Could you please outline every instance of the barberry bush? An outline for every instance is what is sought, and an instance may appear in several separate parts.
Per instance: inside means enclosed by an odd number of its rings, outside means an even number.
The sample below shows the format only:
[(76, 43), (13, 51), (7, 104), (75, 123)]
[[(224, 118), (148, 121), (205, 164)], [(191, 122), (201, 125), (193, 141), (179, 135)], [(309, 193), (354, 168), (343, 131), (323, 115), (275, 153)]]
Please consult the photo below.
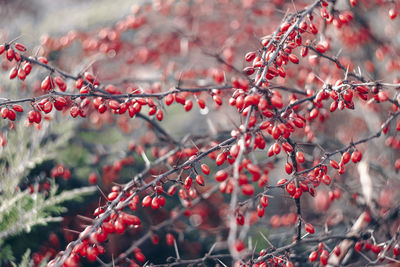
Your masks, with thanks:
[[(43, 6), (58, 15), (47, 33), (29, 40), (14, 27), (0, 31), (1, 70), (0, 241), (0, 262), (5, 265), (38, 266), (284, 266), (365, 266), (399, 264), (400, 210), (400, 135), (400, 38), (399, 1), (338, 0), (292, 1), (228, 0), (160, 1), (125, 1), (97, 2), (85, 10), (61, 13), (59, 7)], [(5, 10), (19, 7), (4, 3)]]

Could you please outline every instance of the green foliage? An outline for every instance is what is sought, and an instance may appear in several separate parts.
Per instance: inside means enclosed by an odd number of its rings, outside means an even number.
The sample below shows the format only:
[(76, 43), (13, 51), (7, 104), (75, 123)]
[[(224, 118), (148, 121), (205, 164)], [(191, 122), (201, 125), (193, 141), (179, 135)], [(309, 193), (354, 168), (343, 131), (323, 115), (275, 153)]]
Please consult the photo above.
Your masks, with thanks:
[(15, 259), (14, 255), (13, 257), (13, 252), (11, 246), (7, 245), (5, 245), (3, 240), (0, 239), (0, 264), (3, 260), (14, 261)]
[[(54, 121), (50, 124), (46, 122), (42, 123), (42, 129), (38, 130), (31, 127), (27, 129), (22, 118), (15, 126), (13, 132), (8, 134), (8, 143), (4, 148), (0, 148), (0, 263), (15, 261), (12, 247), (6, 243), (8, 239), (23, 233), (28, 233), (36, 226), (61, 221), (62, 217), (58, 216), (67, 210), (62, 204), (67, 201), (81, 201), (83, 196), (93, 193), (96, 189), (95, 187), (84, 187), (71, 190), (59, 190), (60, 188), (56, 183), (55, 179), (50, 179), (50, 191), (40, 191), (35, 174), (39, 171), (39, 177), (45, 177), (52, 165), (46, 163), (59, 159), (69, 142), (74, 133), (75, 122), (64, 122), (60, 125)], [(30, 251), (26, 251), (19, 266), (32, 266), (29, 259)], [(26, 188), (26, 184), (33, 185), (33, 192)], [(3, 125), (4, 130), (7, 125)]]
[(30, 253), (31, 253), (30, 249), (27, 249), (27, 250), (24, 254), (22, 258), (20, 263), (18, 265), (14, 263), (11, 264), (15, 267), (17, 266), (22, 267), (29, 267), (33, 266), (33, 262), (30, 258)]
[(55, 222), (60, 221), (63, 217), (55, 217), (52, 215), (58, 215), (67, 210), (59, 204), (69, 200), (81, 200), (81, 196), (95, 191), (96, 187), (87, 187), (66, 191), (56, 195), (57, 185), (53, 182), (48, 196), (44, 193), (37, 192), (37, 190), (31, 194), (27, 190), (18, 193), (12, 198), (8, 200), (3, 200), (0, 210), (0, 240), (24, 231), (29, 233), (32, 227), (36, 225), (45, 225), (50, 222)]

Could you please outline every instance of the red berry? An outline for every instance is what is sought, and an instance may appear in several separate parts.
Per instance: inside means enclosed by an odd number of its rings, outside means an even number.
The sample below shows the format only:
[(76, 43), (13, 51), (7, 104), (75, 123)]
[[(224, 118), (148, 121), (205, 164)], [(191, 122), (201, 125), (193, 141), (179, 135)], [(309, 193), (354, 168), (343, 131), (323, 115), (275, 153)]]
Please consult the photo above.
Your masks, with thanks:
[(315, 25), (311, 23), (310, 26), (309, 25), (311, 31), (314, 35), (318, 33), (318, 29)]
[(66, 85), (65, 81), (60, 77), (59, 76), (55, 77), (54, 81), (57, 85), (61, 91), (65, 91), (66, 89)]
[(190, 176), (186, 178), (184, 184), (185, 188), (187, 189), (185, 190), (189, 190), (192, 184), (192, 179)]
[(16, 114), (14, 110), (10, 109), (8, 111), (7, 118), (12, 121), (14, 121), (16, 118)]
[(289, 59), (292, 63), (297, 64), (299, 63), (299, 60), (297, 56), (293, 54), (290, 54), (288, 58), (289, 58)]
[(339, 244), (337, 247), (336, 245), (333, 251), (333, 253), (337, 256), (339, 256), (341, 254), (341, 250)]
[(359, 241), (355, 243), (354, 248), (357, 252), (360, 252), (362, 248), (362, 243)]
[(322, 54), (326, 52), (327, 51), (327, 47), (325, 43), (326, 42), (321, 42), (317, 44), (315, 48), (318, 52)]
[(287, 181), (287, 179), (282, 179), (278, 181), (277, 184), (279, 186), (285, 184)]
[(305, 160), (304, 156), (302, 152), (298, 151), (297, 153), (296, 151), (296, 160), (300, 163), (304, 163), (305, 161)]
[(54, 103), (54, 107), (58, 110), (61, 110), (66, 106), (67, 102), (63, 97), (60, 96), (56, 98)]
[[(32, 123), (35, 121), (35, 111), (32, 110), (28, 112), (28, 120), (31, 124)], [(4, 107), (1, 111), (2, 117), (5, 118), (7, 117), (3, 117), (3, 111)]]
[(200, 186), (204, 186), (205, 183), (203, 177), (202, 176), (198, 174), (195, 179), (198, 185), (199, 184)]
[(243, 215), (242, 214), (238, 214), (236, 217), (236, 221), (238, 225), (244, 225), (245, 221), (245, 219)]
[(227, 153), (225, 152), (223, 152), (219, 154), (218, 155), (216, 159), (216, 165), (218, 166), (222, 165), (225, 161), (227, 157)]
[(46, 114), (51, 112), (51, 111), (53, 107), (53, 106), (52, 102), (48, 101), (43, 105), (42, 111), (46, 113)]
[(163, 113), (162, 110), (158, 109), (160, 110), (157, 110), (156, 115), (157, 120), (162, 121), (163, 117)]
[(286, 163), (285, 166), (285, 170), (287, 174), (291, 174), (293, 171), (293, 165), (290, 163)]
[(126, 229), (126, 225), (120, 220), (117, 219), (114, 224), (114, 228), (116, 233), (121, 234), (123, 234), (124, 233)]
[(80, 111), (78, 107), (76, 106), (72, 106), (74, 107), (71, 107), (70, 111), (70, 115), (75, 118), (76, 117), (78, 116)]
[(214, 95), (213, 97), (213, 101), (219, 106), (223, 105), (222, 104), (222, 100), (218, 95)]
[(309, 223), (308, 223), (306, 224), (305, 225), (305, 229), (308, 233), (313, 234), (314, 234), (315, 230), (313, 226)]
[(169, 246), (172, 246), (173, 245), (175, 240), (174, 236), (170, 233), (169, 232), (166, 236), (166, 241)]
[(175, 97), (175, 101), (183, 105), (184, 105), (186, 101), (185, 97), (181, 94), (177, 94), (173, 97)]
[(88, 178), (89, 183), (92, 184), (96, 184), (98, 179), (97, 175), (95, 173), (91, 173)]
[(41, 84), (41, 88), (43, 91), (47, 91), (51, 89), (51, 80), (50, 76), (46, 76), (44, 80), (43, 80)]
[(326, 175), (323, 175), (322, 179), (323, 183), (325, 183), (327, 185), (331, 184), (331, 177), (329, 175), (325, 174)]
[(18, 68), (17, 67), (13, 67), (10, 71), (9, 75), (9, 79), (15, 79), (13, 78), (17, 77), (18, 72)]
[(112, 192), (108, 194), (107, 198), (110, 202), (111, 201), (117, 198), (118, 196), (118, 192)]
[(75, 87), (78, 89), (81, 89), (84, 84), (84, 83), (83, 79), (79, 78), (80, 79), (77, 79), (75, 83)]
[(276, 126), (278, 125), (275, 125), (272, 130), (272, 137), (276, 140), (280, 137), (281, 133), (281, 131), (279, 127)]
[(22, 61), (21, 60), (21, 56), (20, 53), (16, 52), (14, 54), (14, 59), (18, 62)]
[(151, 205), (152, 199), (152, 197), (147, 195), (147, 196), (144, 197), (142, 201), (142, 205), (143, 207), (147, 207)]
[(247, 196), (251, 196), (253, 195), (255, 190), (254, 189), (253, 185), (251, 184), (246, 184), (242, 186), (242, 191), (243, 195)]
[(160, 207), (164, 207), (165, 205), (166, 200), (165, 200), (164, 196), (159, 196), (157, 197), (158, 199), (158, 203)]
[(135, 248), (135, 254), (134, 252), (135, 257), (138, 261), (143, 262), (147, 259), (146, 258), (142, 252), (137, 248), (136, 250)]
[(325, 266), (326, 264), (327, 266), (329, 255), (329, 254), (327, 250), (323, 250), (320, 257), (320, 261), (321, 265)]
[(350, 153), (346, 151), (347, 152), (344, 152), (341, 159), (341, 163), (346, 164), (348, 163), (351, 157)]
[(251, 67), (247, 67), (243, 69), (243, 73), (249, 76), (253, 74), (254, 74), (255, 70), (255, 69)]
[(253, 61), (256, 55), (255, 52), (249, 52), (245, 55), (245, 59), (248, 63), (249, 62)]
[(23, 112), (23, 107), (17, 104), (14, 104), (16, 105), (12, 105), (14, 106), (12, 107), (14, 111), (19, 112)]
[(331, 159), (330, 164), (333, 168), (338, 169), (339, 167), (339, 165), (336, 161), (332, 160)]
[(111, 109), (116, 110), (119, 108), (119, 102), (115, 100), (110, 100), (108, 103), (108, 105)]
[(209, 175), (210, 171), (209, 167), (205, 164), (201, 164), (201, 169), (204, 174)]
[(29, 75), (32, 69), (32, 65), (28, 62), (23, 66), (23, 70), (24, 70), (26, 75)]
[(289, 22), (285, 22), (281, 27), (280, 31), (281, 30), (283, 32), (285, 32), (290, 28), (291, 24)]
[(0, 55), (4, 53), (6, 47), (4, 46), (6, 45), (1, 44), (0, 47)]
[(14, 47), (18, 50), (22, 52), (25, 52), (26, 50), (25, 46), (20, 43), (15, 43)]
[(279, 109), (283, 107), (283, 103), (281, 97), (275, 95), (271, 97), (271, 102), (273, 106)]
[(292, 196), (296, 193), (296, 187), (294, 183), (295, 182), (291, 182), (287, 184), (286, 187), (287, 192)]
[(316, 108), (315, 108), (311, 110), (309, 114), (310, 119), (315, 119), (319, 114), (319, 110)]
[(257, 213), (258, 217), (261, 217), (259, 218), (263, 217), (264, 213), (265, 215), (265, 209), (262, 205), (258, 205), (257, 208)]
[(192, 100), (186, 100), (184, 107), (185, 111), (187, 111), (187, 112), (191, 110), (193, 106), (193, 104)]
[(310, 262), (314, 262), (316, 261), (318, 257), (318, 253), (317, 251), (313, 251), (309, 256), (309, 260)]
[(122, 222), (128, 225), (139, 226), (141, 224), (141, 220), (136, 216), (131, 214), (126, 213), (122, 213), (121, 212), (120, 217), (122, 221)]
[(48, 62), (47, 58), (42, 56), (38, 58), (38, 61), (44, 64), (47, 64)]
[(280, 143), (274, 143), (273, 147), (273, 151), (275, 155), (278, 155), (280, 153), (281, 149), (280, 145), (278, 144)]
[(393, 249), (393, 253), (395, 257), (396, 255), (396, 257), (400, 255), (400, 248), (398, 244), (396, 244)]
[(263, 197), (262, 195), (260, 199), (260, 203), (263, 207), (267, 207), (269, 205), (269, 201), (267, 196), (263, 195)]
[(174, 100), (174, 96), (172, 94), (168, 94), (165, 98), (165, 100), (164, 100), (166, 105), (168, 106), (172, 104)]
[(362, 156), (362, 155), (360, 151), (356, 150), (351, 154), (351, 160), (355, 163), (359, 162), (360, 160), (361, 162)]
[(234, 245), (237, 251), (239, 252), (243, 250), (244, 248), (245, 250), (245, 245), (243, 241), (242, 240), (238, 240), (234, 243), (236, 244)]
[(380, 253), (381, 251), (381, 247), (377, 245), (372, 245), (371, 247), (371, 251), (376, 254)]
[(98, 253), (97, 255), (97, 250), (93, 247), (88, 247), (87, 250), (87, 259), (92, 262), (93, 262), (96, 260)]
[(12, 61), (14, 58), (15, 53), (13, 49), (11, 48), (9, 48), (6, 52), (6, 56), (7, 60)]
[(25, 80), (26, 76), (26, 73), (24, 69), (19, 69), (18, 72), (18, 78), (21, 80)]
[(282, 147), (286, 152), (291, 153), (289, 152), (293, 151), (293, 147), (287, 142), (284, 142), (283, 144), (282, 142)]
[(197, 103), (200, 108), (203, 109), (206, 107), (205, 101), (204, 100), (199, 98), (198, 100), (197, 98)]
[(216, 83), (222, 83), (224, 80), (224, 73), (223, 71), (219, 69), (215, 69), (213, 73), (213, 78)]
[(228, 173), (224, 170), (219, 170), (215, 175), (215, 177), (216, 181), (221, 182), (225, 181), (228, 177)]
[(156, 234), (155, 233), (152, 237), (152, 243), (156, 245), (157, 244), (159, 243), (159, 236)]
[(169, 188), (167, 192), (167, 194), (171, 196), (175, 194), (176, 192), (176, 186), (173, 186), (169, 187)]
[(392, 20), (396, 18), (397, 14), (397, 11), (393, 8), (391, 8), (388, 13), (390, 19), (392, 19)]

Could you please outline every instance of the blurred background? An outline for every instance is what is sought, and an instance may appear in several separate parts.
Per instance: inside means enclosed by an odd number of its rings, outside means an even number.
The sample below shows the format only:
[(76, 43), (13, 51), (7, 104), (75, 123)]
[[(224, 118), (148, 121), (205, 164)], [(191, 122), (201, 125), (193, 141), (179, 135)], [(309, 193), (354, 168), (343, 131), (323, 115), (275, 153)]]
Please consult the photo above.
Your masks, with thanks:
[[(246, 53), (260, 48), (260, 37), (266, 37), (276, 29), (287, 11), (293, 11), (292, 1), (212, 1), (204, 0), (186, 1), (68, 0), (0, 1), (0, 44), (16, 38), (28, 48), (28, 55), (46, 56), (51, 64), (74, 75), (87, 71), (95, 74), (102, 84), (116, 84), (126, 92), (139, 89), (149, 92), (167, 91), (180, 83), (184, 87), (197, 87), (216, 84), (212, 75), (217, 70), (225, 70), (225, 82), (230, 83), (234, 74), (206, 52), (214, 53), (240, 70), (245, 66), (243, 58)], [(53, 112), (39, 126), (27, 125), (25, 115), (18, 115), (16, 123), (0, 120), (1, 141), (8, 143), (0, 149), (0, 266), (32, 260), (37, 265), (52, 258), (77, 236), (92, 221), (94, 209), (105, 203), (103, 193), (107, 195), (113, 186), (126, 183), (146, 166), (143, 151), (151, 162), (171, 148), (145, 120), (107, 114), (89, 113), (87, 117), (72, 119), (67, 108), (62, 112)], [(396, 23), (386, 18), (383, 9), (373, 9), (370, 1), (363, 1), (364, 7), (352, 9), (359, 19), (342, 32), (330, 26), (325, 37), (331, 40), (333, 56), (340, 53), (343, 64), (351, 64), (351, 71), (359, 70), (371, 79), (390, 81), (398, 75), (393, 70), (386, 73), (384, 67), (391, 59), (378, 60), (372, 55), (382, 53), (390, 56), (378, 40), (398, 42), (400, 35), (396, 35)], [(194, 106), (192, 112), (185, 112), (182, 106), (175, 103), (167, 108), (160, 99), (155, 101), (165, 113), (163, 121), (158, 123), (178, 140), (190, 135), (187, 143), (198, 140), (206, 144), (212, 139), (223, 140), (243, 121), (235, 109), (227, 105), (229, 93), (219, 92), (224, 99), (225, 106), (219, 107), (214, 104), (210, 95), (202, 94), (193, 98)], [(213, 198), (192, 210), (194, 216), (185, 217), (175, 225), (159, 232), (160, 244), (165, 244), (165, 234), (171, 231), (180, 242), (183, 258), (194, 258), (204, 255), (216, 240), (223, 240), (226, 236), (226, 206), (219, 207), (214, 203), (228, 203), (229, 197), (217, 193)], [(361, 193), (356, 167), (348, 167), (353, 171), (331, 177), (346, 186), (321, 186), (315, 199), (304, 195), (303, 215), (305, 220), (323, 229), (327, 220), (338, 226), (331, 231), (341, 233), (347, 229), (354, 217), (355, 198), (350, 197)], [(357, 138), (368, 136), (386, 115), (366, 106), (359, 105), (360, 112), (343, 111), (326, 117), (331, 122), (323, 124), (323, 120), (313, 122), (316, 142), (330, 152)], [(259, 232), (267, 236), (278, 248), (293, 237), (296, 217), (293, 199), (280, 190), (271, 190), (268, 212), (259, 224), (242, 232), (242, 237), (255, 236), (248, 243), (266, 244)], [(313, 72), (332, 82), (338, 77), (343, 78), (343, 71), (328, 67), (311, 56), (301, 59), (301, 64), (287, 68), (287, 79), (278, 79), (275, 85), (285, 85), (304, 91), (308, 89), (319, 90), (323, 85)], [(0, 77), (0, 100), (22, 98), (41, 94), (40, 83), (48, 73), (34, 66), (31, 76), (24, 81), (8, 79), (11, 64), (2, 58)], [(397, 172), (384, 170), (376, 163), (377, 189), (375, 198), (391, 207), (398, 183), (394, 178)], [(179, 197), (168, 197), (166, 209), (159, 211), (139, 209), (136, 214), (142, 219), (145, 228), (163, 221), (182, 207)], [(106, 253), (103, 259), (109, 262), (114, 255), (118, 255), (143, 234), (139, 229), (129, 229), (125, 235), (112, 235), (105, 245)], [(282, 171), (287, 158), (267, 159), (264, 151), (256, 151), (254, 160), (263, 163), (271, 184), (289, 176)], [(165, 262), (167, 257), (174, 254), (173, 246), (153, 246), (149, 240), (141, 246), (143, 252), (155, 263)], [(388, 164), (396, 158), (387, 149), (376, 155), (385, 145), (383, 139), (370, 143), (370, 151), (362, 156), (372, 161), (377, 157)], [(304, 141), (303, 150), (309, 164), (324, 153), (308, 144), (308, 136), (298, 135), (298, 139)], [(367, 18), (377, 42), (370, 42), (362, 28), (365, 22), (362, 17)], [(202, 111), (195, 102), (196, 97), (204, 98), (208, 106)], [(348, 197), (333, 202), (328, 198), (341, 192)], [(348, 9), (347, 1), (337, 1), (338, 9)], [(217, 169), (213, 159), (205, 159), (214, 173)], [(68, 81), (68, 92), (76, 92), (74, 82)], [(295, 1), (299, 10), (311, 1)], [(130, 28), (119, 35), (117, 29)], [(267, 138), (267, 148), (275, 141)], [(29, 111), (30, 103), (24, 103), (24, 108)], [(84, 261), (85, 266), (99, 264)], [(149, 109), (144, 107), (143, 114), (147, 114)], [(160, 167), (155, 173), (166, 170)]]

